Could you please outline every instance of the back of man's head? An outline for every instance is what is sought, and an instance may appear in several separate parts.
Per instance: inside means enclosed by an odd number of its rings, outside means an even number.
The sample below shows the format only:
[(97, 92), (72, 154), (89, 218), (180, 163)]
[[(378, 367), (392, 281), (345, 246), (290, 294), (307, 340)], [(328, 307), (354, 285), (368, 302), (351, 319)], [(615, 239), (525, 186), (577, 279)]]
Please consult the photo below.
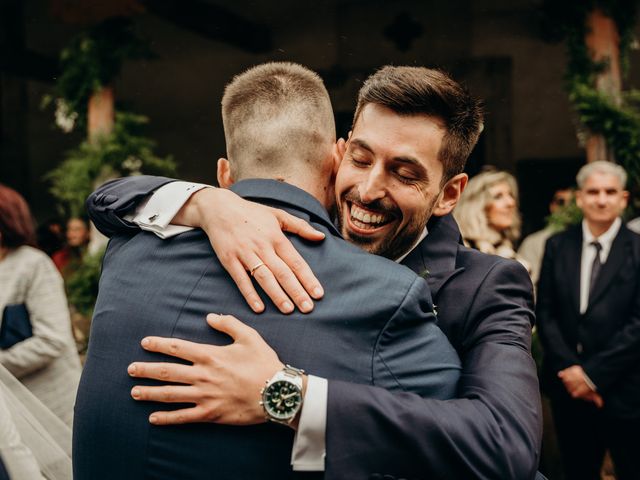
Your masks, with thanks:
[(463, 171), (467, 159), (476, 143), (483, 128), (483, 114), (480, 102), (471, 96), (465, 88), (442, 71), (421, 67), (399, 66), (385, 66), (369, 77), (360, 90), (354, 120), (354, 126), (363, 108), (370, 103), (381, 105), (390, 109), (399, 115), (424, 115), (439, 119), (446, 130), (438, 158), (443, 163), (443, 183)]
[(222, 101), (222, 111), (228, 158), (234, 181), (246, 178), (285, 178), (297, 172), (317, 171), (323, 167), (322, 163), (330, 158), (335, 139), (335, 124), (329, 95), (320, 77), (310, 70), (298, 64), (283, 62), (274, 62), (256, 66), (237, 76), (227, 85)]

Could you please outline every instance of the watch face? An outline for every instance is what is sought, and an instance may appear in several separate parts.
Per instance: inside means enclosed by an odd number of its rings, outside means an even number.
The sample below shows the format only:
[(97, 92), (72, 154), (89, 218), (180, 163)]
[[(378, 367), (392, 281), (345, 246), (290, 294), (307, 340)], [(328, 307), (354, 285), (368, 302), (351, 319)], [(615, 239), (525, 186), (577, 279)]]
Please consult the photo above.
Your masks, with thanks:
[(284, 380), (279, 380), (269, 385), (265, 390), (263, 396), (263, 400), (265, 408), (269, 415), (274, 418), (280, 420), (287, 420), (291, 418), (297, 413), (302, 401), (300, 388), (294, 383)]

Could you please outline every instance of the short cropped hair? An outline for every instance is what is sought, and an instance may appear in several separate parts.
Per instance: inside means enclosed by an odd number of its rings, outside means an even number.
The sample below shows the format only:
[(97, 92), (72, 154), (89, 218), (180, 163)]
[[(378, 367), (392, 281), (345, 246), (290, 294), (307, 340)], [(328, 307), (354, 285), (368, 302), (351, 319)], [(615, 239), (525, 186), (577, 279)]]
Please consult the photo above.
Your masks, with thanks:
[(493, 200), (489, 189), (498, 184), (506, 183), (509, 187), (517, 205), (518, 201), (518, 186), (515, 178), (509, 173), (505, 171), (490, 170), (481, 173), (471, 178), (466, 186), (454, 211), (454, 216), (459, 225), (463, 238), (476, 242), (486, 241), (492, 244), (498, 243), (503, 236), (514, 243), (520, 236), (521, 219), (518, 208), (516, 208), (512, 225), (505, 232), (496, 232), (489, 224), (486, 209)]
[(298, 64), (283, 62), (273, 62), (256, 66), (235, 77), (227, 86), (222, 101), (222, 112), (228, 158), (234, 180), (250, 177), (270, 176), (287, 173), (294, 169), (319, 167), (327, 152), (334, 145), (336, 136), (333, 113), (329, 96), (321, 78), (314, 72)]
[(614, 163), (606, 161), (595, 161), (587, 164), (580, 168), (576, 177), (576, 181), (579, 189), (582, 189), (588, 178), (594, 173), (602, 173), (614, 175), (619, 179), (622, 189), (625, 189), (627, 181), (627, 174), (623, 167)]
[(23, 197), (16, 191), (4, 185), (0, 184), (0, 246), (5, 248), (12, 249), (25, 245), (35, 246), (35, 228), (33, 219), (27, 203)]
[(388, 108), (400, 115), (415, 115), (422, 114), (437, 118), (442, 121), (446, 130), (439, 153), (439, 159), (443, 165), (443, 183), (464, 170), (467, 159), (477, 142), (483, 127), (483, 113), (481, 103), (470, 95), (466, 89), (442, 71), (422, 67), (400, 66), (385, 66), (369, 77), (360, 90), (354, 118), (354, 127), (363, 108), (368, 104), (377, 104)]

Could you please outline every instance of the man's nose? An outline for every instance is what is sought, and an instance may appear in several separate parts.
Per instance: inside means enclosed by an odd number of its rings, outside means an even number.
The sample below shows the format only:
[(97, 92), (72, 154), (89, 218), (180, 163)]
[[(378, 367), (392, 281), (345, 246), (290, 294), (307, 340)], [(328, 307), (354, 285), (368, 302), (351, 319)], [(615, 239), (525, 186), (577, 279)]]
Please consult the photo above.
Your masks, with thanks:
[(359, 187), (359, 192), (362, 203), (369, 203), (384, 197), (385, 195), (385, 185), (383, 172), (379, 168), (375, 167), (369, 171), (367, 176)]
[(601, 205), (606, 205), (608, 198), (607, 193), (605, 192), (599, 192), (597, 199), (598, 204)]

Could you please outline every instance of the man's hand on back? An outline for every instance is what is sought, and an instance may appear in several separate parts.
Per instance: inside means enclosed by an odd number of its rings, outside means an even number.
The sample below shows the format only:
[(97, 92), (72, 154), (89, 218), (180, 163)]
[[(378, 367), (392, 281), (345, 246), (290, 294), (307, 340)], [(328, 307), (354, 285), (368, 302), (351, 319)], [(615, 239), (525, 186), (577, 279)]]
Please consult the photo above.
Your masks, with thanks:
[(235, 425), (248, 425), (266, 422), (264, 410), (260, 404), (260, 390), (271, 377), (284, 366), (275, 353), (255, 330), (231, 316), (208, 314), (207, 321), (211, 327), (232, 337), (235, 343), (224, 346), (201, 344), (173, 338), (147, 337), (141, 343), (145, 350), (166, 354), (192, 362), (192, 364), (133, 362), (128, 369), (130, 376), (183, 384), (185, 385), (135, 386), (130, 393), (135, 400), (153, 401), (165, 403), (194, 403), (194, 407), (172, 411), (159, 411), (151, 414), (149, 421), (156, 425), (161, 425), (205, 422)]
[(171, 223), (202, 228), (209, 238), (212, 246), (222, 264), (231, 276), (249, 305), (256, 312), (262, 312), (265, 308), (251, 281), (250, 273), (281, 312), (290, 314), (294, 309), (294, 304), (305, 314), (313, 309), (313, 299), (321, 299), (324, 293), (322, 287), (306, 262), (296, 250), (283, 232), (289, 232), (311, 241), (322, 241), (325, 234), (316, 230), (306, 222), (281, 210), (254, 203), (243, 199), (229, 190), (218, 188), (205, 188), (195, 193), (176, 215)]

